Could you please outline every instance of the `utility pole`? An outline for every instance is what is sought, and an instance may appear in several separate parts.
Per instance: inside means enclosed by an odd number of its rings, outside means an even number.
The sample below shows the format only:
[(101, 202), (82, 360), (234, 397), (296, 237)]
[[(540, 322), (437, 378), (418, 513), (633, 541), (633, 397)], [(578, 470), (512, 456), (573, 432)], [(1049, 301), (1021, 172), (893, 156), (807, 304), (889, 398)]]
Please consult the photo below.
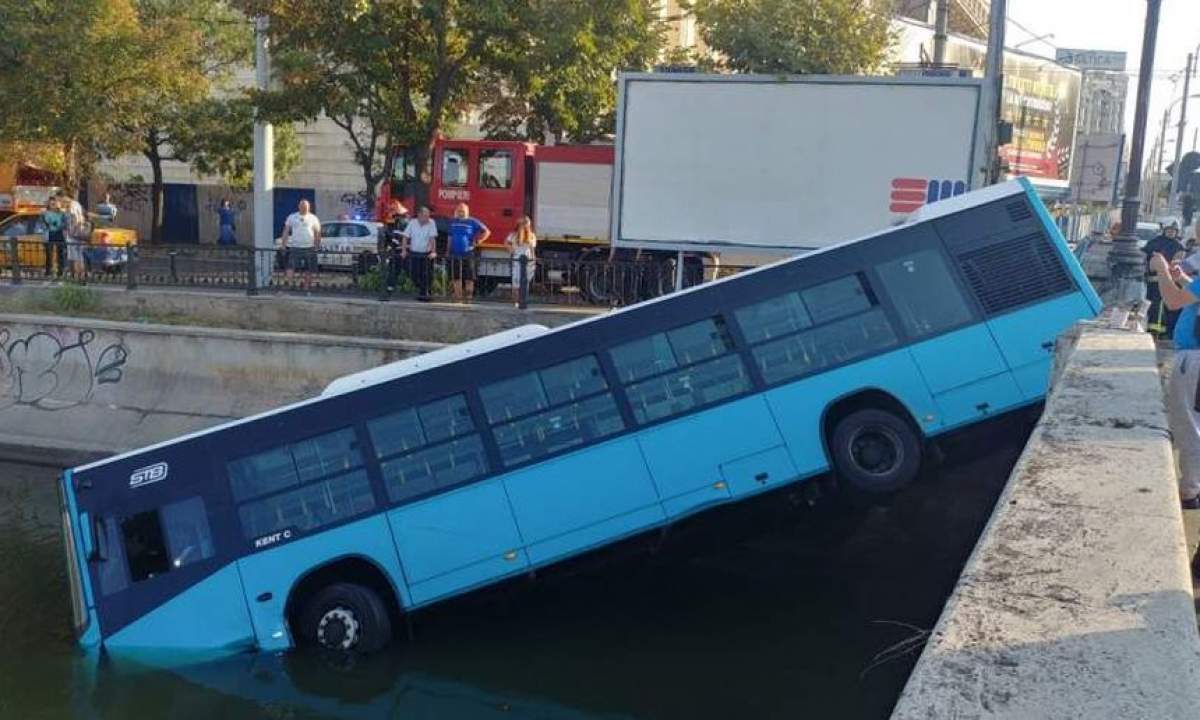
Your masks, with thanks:
[(1007, 13), (1007, 0), (992, 0), (990, 7), (990, 23), (985, 76), (984, 101), (981, 105), (982, 116), (981, 120), (983, 153), (986, 163), (982, 185), (989, 185), (995, 183), (999, 177), (1000, 166), (999, 155), (999, 131), (1003, 94), (1003, 66)]
[(1193, 72), (1194, 54), (1189, 54), (1184, 79), (1182, 102), (1174, 159), (1174, 169), (1170, 194), (1169, 208), (1172, 213), (1179, 207), (1178, 202), (1181, 197), (1180, 189), (1181, 173), (1181, 159), (1187, 120), (1187, 111), (1190, 88), (1190, 80)]
[(936, 11), (936, 18), (933, 51), (933, 61), (934, 67), (941, 67), (945, 62), (945, 52), (948, 40), (949, 8), (949, 0), (936, 0), (937, 4)]
[[(264, 287), (268, 282), (273, 261), (274, 235), (273, 202), (274, 180), (273, 153), (273, 126), (256, 117), (253, 142), (253, 200), (254, 230), (253, 237), (255, 280), (253, 287)], [(269, 91), (271, 78), (267, 32), (269, 28), (268, 17), (261, 16), (255, 19), (255, 64), (257, 88), (261, 91)]]
[(1161, 0), (1147, 0), (1147, 6), (1135, 112), (1135, 119), (1128, 174), (1122, 208), (1122, 232), (1114, 241), (1109, 257), (1112, 268), (1113, 286), (1110, 291), (1110, 301), (1130, 307), (1139, 307), (1145, 295), (1144, 256), (1138, 248), (1135, 232), (1139, 214), (1142, 168), (1146, 137)]

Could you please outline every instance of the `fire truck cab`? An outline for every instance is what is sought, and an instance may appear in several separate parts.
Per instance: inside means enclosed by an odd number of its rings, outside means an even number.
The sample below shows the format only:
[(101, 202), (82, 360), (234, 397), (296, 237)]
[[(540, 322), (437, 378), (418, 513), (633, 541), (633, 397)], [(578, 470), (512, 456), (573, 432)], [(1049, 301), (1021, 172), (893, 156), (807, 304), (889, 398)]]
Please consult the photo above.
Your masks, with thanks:
[[(539, 239), (538, 254), (540, 259), (570, 261), (608, 251), (609, 199), (614, 152), (612, 146), (543, 146), (517, 141), (439, 139), (435, 144), (429, 166), (429, 207), (443, 235), (458, 203), (468, 203), (471, 213), (491, 229), (491, 237), (480, 248), (480, 278), (509, 278), (510, 270), (504, 241), (522, 215), (530, 215)], [(391, 156), (388, 178), (379, 194), (378, 219), (386, 221), (392, 199), (398, 199), (413, 213), (420, 172), (411, 149), (399, 148)]]

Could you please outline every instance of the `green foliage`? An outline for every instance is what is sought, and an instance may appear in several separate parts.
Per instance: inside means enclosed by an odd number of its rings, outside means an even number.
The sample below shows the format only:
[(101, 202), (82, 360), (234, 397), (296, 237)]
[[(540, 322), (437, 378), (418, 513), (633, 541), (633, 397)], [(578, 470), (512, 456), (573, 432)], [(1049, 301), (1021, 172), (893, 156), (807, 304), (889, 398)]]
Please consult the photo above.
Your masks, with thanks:
[(65, 283), (54, 288), (51, 293), (51, 304), (54, 310), (64, 313), (84, 313), (93, 311), (100, 305), (100, 299), (96, 292), (84, 286), (74, 283)]
[(489, 70), (493, 80), (484, 115), (484, 131), (492, 138), (542, 140), (546, 135), (585, 143), (613, 132), (616, 99), (614, 73), (621, 70), (647, 70), (655, 60), (663, 44), (662, 27), (657, 19), (656, 0), (594, 0), (590, 2), (564, 3), (557, 0), (535, 0), (526, 6), (519, 31), (514, 31), (509, 42), (501, 43), (497, 65)]
[(0, 0), (0, 24), (5, 38), (0, 46), (0, 141), (48, 143), (61, 147), (62, 169), (67, 186), (74, 188), (101, 154), (117, 154), (137, 149), (140, 139), (123, 127), (123, 119), (140, 107), (146, 87), (159, 81), (157, 49), (144, 40), (132, 0)]
[(370, 293), (379, 293), (383, 288), (383, 278), (380, 266), (376, 265), (358, 278), (358, 289)]
[(701, 28), (702, 36), (709, 47), (719, 54), (718, 65), (732, 72), (775, 74), (857, 74), (877, 71), (885, 64), (896, 39), (890, 24), (892, 13), (890, 3), (877, 0), (693, 0), (690, 5)]
[[(230, 99), (211, 98), (196, 105), (191, 112), (192, 123), (177, 125), (172, 135), (178, 146), (184, 149), (181, 153), (200, 174), (221, 176), (228, 186), (239, 189), (250, 189), (253, 178), (253, 129), (255, 118), (255, 105), (248, 97), (238, 97)], [(290, 122), (274, 126), (273, 167), (277, 179), (285, 177), (302, 161), (302, 146), (295, 128)]]
[(429, 0), (418, 3), (406, 0), (238, 0), (237, 5), (248, 15), (265, 14), (269, 19), (275, 66), (281, 89), (255, 98), (266, 117), (296, 121), (313, 120), (323, 113), (342, 128), (362, 170), (365, 188), (371, 200), (383, 176), (388, 150), (398, 144), (412, 145), (418, 152), (417, 163), (423, 163), (434, 140), (477, 92), (482, 68), (492, 65), (497, 50), (516, 23), (513, 0)]

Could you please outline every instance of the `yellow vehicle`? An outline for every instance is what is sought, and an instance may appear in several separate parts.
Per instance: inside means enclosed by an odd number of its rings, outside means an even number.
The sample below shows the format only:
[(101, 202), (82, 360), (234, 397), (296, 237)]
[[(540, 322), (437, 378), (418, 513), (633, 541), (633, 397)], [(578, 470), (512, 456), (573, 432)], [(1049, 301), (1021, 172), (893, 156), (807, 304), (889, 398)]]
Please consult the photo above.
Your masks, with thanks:
[[(40, 213), (20, 212), (0, 221), (0, 267), (8, 267), (11, 263), (11, 243), (14, 238), (17, 242), (17, 257), (21, 267), (31, 271), (45, 268), (47, 263), (46, 248), (47, 227)], [(80, 248), (77, 257), (69, 250), (66, 254), (69, 262), (80, 262), (88, 271), (120, 269), (127, 261), (127, 248), (138, 243), (138, 235), (135, 230), (103, 226), (99, 221), (93, 224), (88, 243)]]

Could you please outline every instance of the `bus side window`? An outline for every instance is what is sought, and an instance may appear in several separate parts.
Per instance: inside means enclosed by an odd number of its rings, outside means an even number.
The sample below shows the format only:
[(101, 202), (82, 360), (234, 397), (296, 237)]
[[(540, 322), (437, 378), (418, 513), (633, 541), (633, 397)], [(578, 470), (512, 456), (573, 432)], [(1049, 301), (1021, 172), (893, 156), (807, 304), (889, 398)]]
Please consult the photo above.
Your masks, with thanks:
[(234, 500), (239, 502), (238, 513), (246, 540), (256, 540), (272, 533), (287, 530), (308, 531), (373, 510), (375, 502), (354, 428), (344, 428), (227, 463)]
[(610, 353), (619, 376), (626, 385), (625, 389), (636, 420), (642, 424), (677, 415), (751, 390), (750, 378), (721, 317), (714, 317), (624, 344), (612, 349)]
[(971, 322), (972, 313), (965, 299), (953, 279), (941, 254), (935, 250), (924, 250), (913, 254), (878, 265), (877, 269), (885, 290), (895, 306), (906, 331), (912, 337), (917, 338), (945, 331)]
[(565, 450), (594, 442), (621, 431), (625, 427), (615, 400), (609, 391), (595, 356), (590, 355), (480, 388), (480, 394), (504, 464), (509, 467)]
[(367, 425), (380, 465), (389, 500), (396, 503), (456, 485), (484, 475), (488, 470), (486, 454), (469, 412), (465, 399), (462, 395), (456, 395), (369, 421)]
[(898, 339), (887, 318), (861, 277), (856, 274), (797, 292), (792, 292), (735, 310), (735, 317), (751, 347), (751, 353), (766, 383), (775, 384), (840, 364), (896, 344)]

